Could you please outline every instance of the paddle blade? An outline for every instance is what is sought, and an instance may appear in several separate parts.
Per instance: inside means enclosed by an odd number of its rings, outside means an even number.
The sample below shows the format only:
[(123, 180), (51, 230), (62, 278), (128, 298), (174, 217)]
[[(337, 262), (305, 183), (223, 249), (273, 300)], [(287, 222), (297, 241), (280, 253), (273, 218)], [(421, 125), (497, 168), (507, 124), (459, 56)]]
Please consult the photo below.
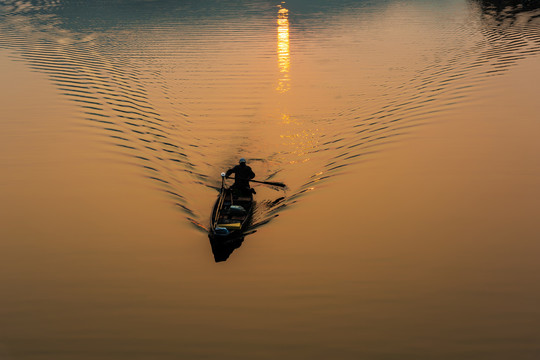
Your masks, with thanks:
[(267, 182), (263, 182), (263, 183), (268, 185), (281, 187), (285, 187), (287, 186), (283, 183), (277, 182), (271, 182), (265, 181)]

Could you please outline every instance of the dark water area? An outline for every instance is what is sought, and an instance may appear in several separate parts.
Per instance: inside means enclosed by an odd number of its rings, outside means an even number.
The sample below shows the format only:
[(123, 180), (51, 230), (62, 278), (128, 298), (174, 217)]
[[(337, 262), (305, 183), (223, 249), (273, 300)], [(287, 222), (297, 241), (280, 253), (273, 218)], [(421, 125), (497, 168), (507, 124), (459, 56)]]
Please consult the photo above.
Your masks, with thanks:
[[(535, 359), (540, 356), (539, 267), (540, 142), (540, 113), (536, 105), (540, 75), (540, 2), (536, 1), (243, 1), (0, 1), (0, 64), (2, 69), (0, 134), (1, 268), (0, 283), (0, 359), (196, 359), (200, 358), (477, 359)], [(287, 188), (258, 185), (252, 224), (245, 237), (227, 244), (211, 243), (207, 236), (212, 207), (221, 184), (220, 173), (237, 163), (244, 156), (260, 180), (286, 182)]]

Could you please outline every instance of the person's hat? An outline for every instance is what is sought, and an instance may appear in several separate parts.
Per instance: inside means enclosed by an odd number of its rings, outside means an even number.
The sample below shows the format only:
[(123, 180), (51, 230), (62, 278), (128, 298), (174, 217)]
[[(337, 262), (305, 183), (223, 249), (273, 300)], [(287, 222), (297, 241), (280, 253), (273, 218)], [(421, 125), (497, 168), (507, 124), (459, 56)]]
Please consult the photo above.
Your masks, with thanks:
[(246, 163), (246, 159), (245, 158), (241, 158), (239, 161), (239, 163)]

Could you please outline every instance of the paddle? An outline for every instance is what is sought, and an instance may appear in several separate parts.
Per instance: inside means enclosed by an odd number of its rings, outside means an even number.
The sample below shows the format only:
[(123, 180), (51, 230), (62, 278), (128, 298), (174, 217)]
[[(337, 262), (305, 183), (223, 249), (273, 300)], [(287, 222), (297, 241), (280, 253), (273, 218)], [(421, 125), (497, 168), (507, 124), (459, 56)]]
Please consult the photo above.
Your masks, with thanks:
[[(252, 182), (264, 184), (274, 186), (282, 187), (286, 187), (287, 186), (283, 183), (279, 182), (263, 181), (253, 180), (248, 180)], [(233, 177), (229, 177), (229, 179), (236, 179)]]

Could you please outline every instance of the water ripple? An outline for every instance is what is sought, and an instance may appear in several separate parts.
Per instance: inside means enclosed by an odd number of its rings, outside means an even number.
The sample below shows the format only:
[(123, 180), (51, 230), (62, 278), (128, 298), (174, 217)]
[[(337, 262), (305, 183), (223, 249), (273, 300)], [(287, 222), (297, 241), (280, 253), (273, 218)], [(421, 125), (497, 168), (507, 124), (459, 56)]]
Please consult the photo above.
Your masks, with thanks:
[[(80, 106), (82, 122), (140, 169), (142, 175), (167, 196), (195, 227), (205, 229), (211, 204), (200, 204), (194, 195), (217, 187), (216, 174), (242, 154), (247, 154), (263, 179), (286, 179), (290, 186), (286, 194), (262, 191), (255, 220), (258, 225), (265, 223), (318, 187), (422, 125), (468, 101), (469, 95), (493, 77), (501, 75), (524, 59), (537, 55), (540, 50), (540, 6), (533, 1), (525, 5), (516, 1), (468, 1), (467, 15), (437, 27), (439, 39), (431, 46), (418, 44), (419, 33), (405, 39), (421, 50), (421, 62), (408, 58), (402, 64), (387, 58), (398, 53), (378, 46), (393, 39), (377, 40), (381, 33), (369, 32), (374, 37), (368, 41), (364, 36), (370, 27), (384, 26), (369, 19), (391, 20), (417, 32), (438, 19), (425, 20), (417, 2), (404, 3), (389, 1), (372, 9), (373, 16), (367, 17), (367, 5), (347, 2), (347, 11), (340, 11), (338, 6), (315, 12), (307, 4), (285, 19), (276, 4), (260, 1), (246, 1), (239, 4), (218, 4), (208, 15), (201, 3), (185, 2), (181, 11), (169, 1), (152, 2), (152, 10), (147, 5), (103, 4), (110, 11), (101, 21), (93, 15), (96, 5), (67, 1), (7, 0), (0, 5), (0, 47), (10, 49), (32, 69), (47, 74), (60, 93)], [(373, 71), (361, 72), (370, 87), (355, 86), (343, 57), (353, 62), (368, 57), (377, 58), (376, 51), (382, 51), (385, 63), (363, 63)], [(302, 93), (323, 92), (329, 104), (308, 101)], [(294, 65), (305, 78), (296, 89), (291, 88)], [(276, 56), (276, 30), (279, 34), (278, 52)], [(301, 73), (301, 65), (313, 70)], [(294, 50), (297, 58), (288, 58)], [(276, 94), (276, 80), (281, 83)]]

